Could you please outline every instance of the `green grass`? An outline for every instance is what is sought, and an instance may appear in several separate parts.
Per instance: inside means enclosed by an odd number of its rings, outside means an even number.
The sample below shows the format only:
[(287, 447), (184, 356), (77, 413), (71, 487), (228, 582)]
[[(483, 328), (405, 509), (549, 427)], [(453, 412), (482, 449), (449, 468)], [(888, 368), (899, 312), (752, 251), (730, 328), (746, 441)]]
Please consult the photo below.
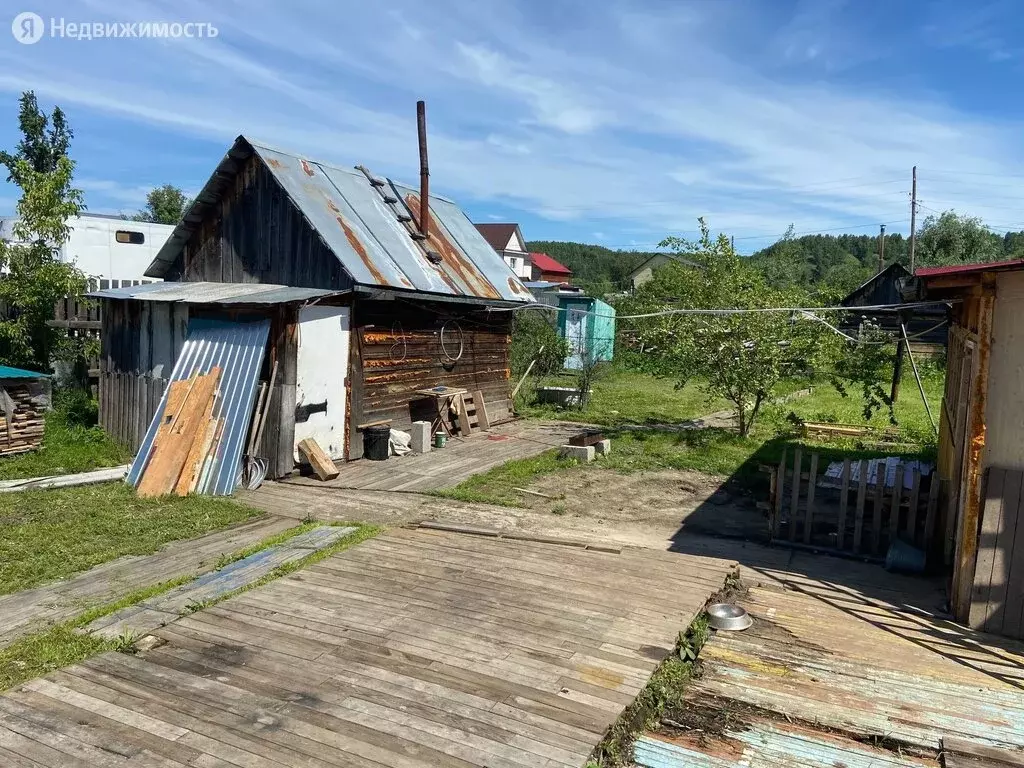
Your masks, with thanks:
[(81, 472), (128, 463), (132, 455), (108, 436), (98, 427), (85, 427), (68, 424), (58, 411), (47, 414), (43, 444), (39, 450), (0, 459), (0, 480), (18, 479)]
[[(108, 640), (89, 635), (80, 634), (76, 631), (101, 617), (159, 595), (196, 578), (198, 574), (191, 574), (136, 591), (114, 602), (93, 608), (70, 620), (38, 633), (27, 636), (0, 650), (0, 691), (104, 652), (117, 650), (134, 653), (134, 638), (124, 636)], [(332, 525), (355, 525), (358, 530), (333, 545), (294, 562), (279, 567), (258, 581), (196, 607), (198, 611), (243, 592), (253, 589), (362, 542), (378, 534), (381, 529), (375, 526), (352, 523), (332, 523)], [(304, 524), (262, 541), (259, 545), (235, 553), (225, 560), (224, 565), (271, 546), (282, 543), (293, 536), (318, 526), (314, 524)]]
[[(612, 439), (612, 454), (599, 459), (596, 466), (620, 472), (653, 471), (669, 469), (692, 470), (730, 477), (755, 490), (767, 484), (767, 476), (758, 470), (762, 464), (778, 464), (784, 450), (791, 451), (797, 445), (820, 454), (823, 462), (849, 457), (855, 459), (891, 454), (851, 440), (812, 441), (797, 437), (793, 417), (809, 421), (890, 427), (887, 413), (876, 413), (870, 421), (864, 418), (862, 397), (856, 392), (844, 398), (829, 382), (815, 384), (811, 395), (767, 406), (751, 434), (743, 439), (730, 430), (712, 429), (682, 431), (665, 429), (633, 430), (628, 425), (612, 426), (604, 433)], [(560, 458), (554, 450), (533, 457), (515, 460), (471, 478), (453, 488), (436, 491), (435, 495), (468, 502), (523, 506), (524, 497), (513, 489), (526, 487), (539, 476), (576, 471), (580, 465), (574, 460)], [(900, 453), (907, 458), (934, 458), (935, 439), (912, 374), (908, 371), (895, 409), (900, 439), (921, 448)], [(622, 399), (622, 412), (638, 414), (622, 391), (650, 391), (665, 383), (642, 375), (618, 372), (613, 379), (594, 383), (594, 400), (606, 408), (613, 393)], [(941, 401), (943, 381), (940, 373), (929, 367), (922, 376), (933, 414), (937, 418)], [(672, 406), (664, 406), (663, 413), (675, 408), (680, 417), (665, 422), (686, 420), (695, 415), (689, 410), (697, 400), (690, 392)], [(582, 418), (609, 425), (616, 422), (595, 417), (596, 411)]]
[[(674, 382), (614, 367), (607, 370), (592, 386), (593, 396), (585, 409), (560, 409), (555, 406), (517, 402), (517, 410), (526, 415), (541, 418), (575, 420), (608, 425), (674, 423), (698, 417), (728, 407), (724, 401), (709, 400), (697, 384), (691, 383), (680, 389), (676, 389)], [(574, 386), (570, 376), (553, 376), (541, 381), (542, 386)]]
[(102, 485), (0, 494), (0, 520), (4, 533), (0, 540), (0, 595), (24, 589), (49, 581), (63, 578), (124, 555), (143, 555), (152, 553), (170, 541), (192, 538), (260, 514), (259, 511), (225, 498), (198, 496), (139, 499), (131, 488), (122, 483), (107, 483)]

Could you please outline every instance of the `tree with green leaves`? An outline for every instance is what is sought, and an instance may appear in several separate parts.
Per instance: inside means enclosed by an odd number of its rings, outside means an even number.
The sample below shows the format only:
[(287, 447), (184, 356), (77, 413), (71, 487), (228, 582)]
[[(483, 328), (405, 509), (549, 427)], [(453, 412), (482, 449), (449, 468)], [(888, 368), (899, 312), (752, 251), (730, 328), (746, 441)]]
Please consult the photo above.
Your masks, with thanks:
[(998, 260), (1004, 257), (1004, 240), (984, 226), (980, 218), (956, 213), (950, 210), (936, 216), (927, 217), (917, 236), (917, 247), (916, 254), (918, 265), (926, 266), (984, 262)]
[(136, 221), (175, 225), (181, 221), (191, 202), (181, 189), (170, 184), (166, 184), (151, 190), (148, 194), (145, 208), (127, 218)]
[(59, 332), (49, 326), (56, 302), (65, 296), (82, 294), (87, 286), (84, 274), (74, 266), (60, 261), (58, 255), (71, 230), (70, 222), (84, 210), (82, 192), (73, 186), (74, 163), (67, 154), (73, 134), (58, 106), (49, 116), (40, 109), (34, 94), (30, 90), (20, 97), (19, 124), (22, 136), (15, 152), (0, 152), (0, 162), (8, 171), (8, 181), (18, 186), (22, 192), (16, 208), (18, 218), (12, 229), (12, 241), (0, 241), (0, 300), (6, 309), (0, 319), (0, 360), (8, 364), (49, 370), (52, 354), (58, 346)]
[[(700, 219), (701, 237), (696, 243), (670, 236), (661, 245), (703, 266), (700, 270), (667, 263), (629, 299), (617, 306), (620, 316), (661, 312), (673, 309), (703, 310), (703, 314), (661, 314), (621, 322), (633, 348), (629, 357), (635, 365), (652, 374), (675, 379), (680, 387), (693, 379), (701, 384), (709, 398), (725, 398), (735, 409), (740, 435), (748, 435), (763, 407), (775, 394), (783, 379), (810, 375), (817, 366), (834, 357), (840, 344), (837, 337), (821, 324), (805, 316), (788, 313), (755, 311), (769, 308), (801, 306), (806, 297), (797, 291), (770, 287), (761, 271), (736, 254), (725, 234), (713, 239), (705, 222)], [(721, 309), (755, 310), (728, 314), (714, 312)]]

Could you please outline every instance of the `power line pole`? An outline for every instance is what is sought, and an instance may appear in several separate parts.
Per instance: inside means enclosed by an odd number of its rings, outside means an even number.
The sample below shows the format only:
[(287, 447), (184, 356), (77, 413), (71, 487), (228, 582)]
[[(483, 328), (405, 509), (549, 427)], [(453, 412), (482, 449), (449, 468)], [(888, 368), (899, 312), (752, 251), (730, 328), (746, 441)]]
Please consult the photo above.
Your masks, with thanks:
[(884, 254), (885, 232), (885, 224), (880, 225), (879, 250), (879, 257), (878, 272), (881, 273), (884, 269)]
[(916, 164), (912, 170), (912, 200), (910, 226), (909, 261), (910, 267), (910, 273), (913, 274), (915, 269), (916, 222), (917, 196), (916, 198), (917, 187)]

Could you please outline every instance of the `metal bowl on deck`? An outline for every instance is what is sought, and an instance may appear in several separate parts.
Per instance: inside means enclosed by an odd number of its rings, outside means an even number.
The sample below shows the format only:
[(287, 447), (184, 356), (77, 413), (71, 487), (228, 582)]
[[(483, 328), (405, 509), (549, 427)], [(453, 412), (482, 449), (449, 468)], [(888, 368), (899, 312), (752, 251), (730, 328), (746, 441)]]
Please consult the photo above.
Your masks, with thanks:
[(746, 610), (738, 606), (725, 603), (711, 604), (707, 609), (710, 627), (719, 630), (736, 631), (748, 629), (753, 622)]

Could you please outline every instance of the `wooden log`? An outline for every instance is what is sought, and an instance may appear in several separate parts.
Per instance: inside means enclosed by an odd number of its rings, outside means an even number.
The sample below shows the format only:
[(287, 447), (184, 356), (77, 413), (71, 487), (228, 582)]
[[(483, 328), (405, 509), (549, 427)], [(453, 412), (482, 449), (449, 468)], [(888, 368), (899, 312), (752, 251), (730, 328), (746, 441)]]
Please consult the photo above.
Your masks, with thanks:
[(868, 460), (862, 459), (859, 465), (859, 473), (858, 492), (856, 505), (853, 547), (853, 551), (857, 552), (861, 551), (863, 543), (863, 533), (867, 487), (868, 471)]
[(807, 497), (807, 504), (804, 522), (804, 533), (803, 538), (805, 544), (809, 544), (811, 540), (816, 480), (819, 457), (818, 453), (814, 451), (811, 456), (810, 472)]
[(306, 438), (298, 443), (298, 450), (300, 454), (311, 466), (319, 479), (323, 481), (335, 479), (340, 473), (334, 463), (313, 438)]
[(848, 510), (849, 492), (851, 469), (851, 459), (845, 458), (843, 464), (841, 483), (840, 501), (837, 526), (837, 532), (836, 547), (842, 551), (844, 544), (847, 514)]

